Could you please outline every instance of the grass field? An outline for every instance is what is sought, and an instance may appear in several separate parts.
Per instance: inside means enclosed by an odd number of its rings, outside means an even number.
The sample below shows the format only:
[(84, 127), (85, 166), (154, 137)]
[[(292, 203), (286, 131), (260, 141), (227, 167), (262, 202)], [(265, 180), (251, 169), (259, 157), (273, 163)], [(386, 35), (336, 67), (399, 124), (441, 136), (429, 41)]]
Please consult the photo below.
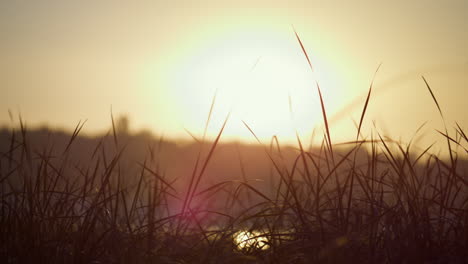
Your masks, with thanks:
[[(325, 105), (317, 83), (325, 130), (322, 143), (319, 147), (305, 147), (298, 135), (296, 147), (282, 146), (275, 136), (268, 144), (259, 141), (255, 147), (221, 143), (225, 122), (215, 139), (195, 138), (194, 143), (183, 147), (148, 135), (133, 136), (119, 130), (112, 117), (112, 130), (103, 137), (92, 139), (78, 135), (84, 124), (80, 122), (72, 134), (29, 131), (21, 120), (18, 127), (2, 131), (0, 155), (1, 208), (0, 225), (0, 258), (6, 263), (468, 263), (468, 186), (467, 135), (457, 123), (452, 134), (447, 128), (439, 134), (447, 149), (447, 158), (433, 153), (432, 145), (424, 148), (397, 142), (373, 131), (368, 138), (362, 136), (361, 131), (372, 90), (371, 84), (357, 127), (355, 141), (336, 144), (330, 136)], [(423, 77), (442, 119), (443, 113), (430, 86)], [(255, 131), (244, 123), (255, 139)], [(296, 35), (307, 59), (307, 55), (298, 36)]]
[[(446, 131), (439, 133), (450, 154), (446, 159), (433, 154), (431, 146), (421, 149), (386, 138), (375, 132), (370, 138), (362, 138), (359, 131), (365, 115), (368, 98), (363, 109), (355, 141), (334, 145), (326, 127), (321, 147), (306, 149), (299, 138), (295, 148), (282, 146), (275, 137), (268, 145), (261, 142), (254, 147), (257, 152), (245, 161), (239, 153), (250, 148), (244, 145), (222, 151), (226, 144), (220, 143), (223, 127), (214, 141), (201, 139), (168, 158), (163, 156), (165, 140), (146, 136), (146, 156), (125, 153), (131, 149), (132, 136), (120, 133), (114, 124), (108, 135), (92, 140), (79, 136), (83, 124), (79, 124), (72, 135), (61, 135), (62, 143), (54, 145), (54, 133), (30, 143), (29, 132), (21, 120), (19, 127), (3, 131), (0, 161), (1, 183), (0, 254), (5, 263), (386, 263), (466, 263), (468, 259), (468, 180), (466, 154), (467, 135), (457, 123), (453, 136)], [(185, 168), (179, 179), (170, 174), (164, 161), (170, 166)], [(218, 155), (224, 155), (224, 160), (216, 174), (209, 176), (210, 166), (216, 166)], [(261, 173), (247, 174), (256, 163), (263, 168)], [(192, 156), (189, 160), (180, 155), (189, 149)], [(428, 84), (429, 91), (438, 107), (437, 101)], [(229, 172), (236, 176), (218, 176)], [(323, 106), (324, 121), (326, 125), (326, 112)]]

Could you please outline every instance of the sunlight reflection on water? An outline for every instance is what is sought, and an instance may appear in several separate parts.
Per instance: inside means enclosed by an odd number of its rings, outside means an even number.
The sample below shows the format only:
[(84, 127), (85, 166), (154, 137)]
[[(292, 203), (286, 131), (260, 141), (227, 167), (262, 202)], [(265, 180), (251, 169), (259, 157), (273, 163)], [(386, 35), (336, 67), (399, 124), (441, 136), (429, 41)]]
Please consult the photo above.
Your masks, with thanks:
[(250, 231), (242, 230), (237, 232), (233, 235), (235, 243), (237, 246), (239, 250), (255, 248), (256, 249), (260, 249), (265, 250), (269, 248), (269, 241), (266, 235), (261, 233), (262, 232), (254, 231)]

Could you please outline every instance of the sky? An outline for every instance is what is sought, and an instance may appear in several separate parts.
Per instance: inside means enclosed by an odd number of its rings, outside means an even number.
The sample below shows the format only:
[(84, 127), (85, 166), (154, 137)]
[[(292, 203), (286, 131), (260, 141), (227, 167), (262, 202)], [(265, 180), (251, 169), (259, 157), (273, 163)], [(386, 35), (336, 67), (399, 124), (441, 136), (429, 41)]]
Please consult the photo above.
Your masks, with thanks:
[[(466, 130), (468, 123), (466, 104), (468, 85), (468, 0), (358, 1), (265, 1), (261, 0), (213, 1), (0, 1), (0, 124), (17, 123), (20, 114), (30, 127), (45, 125), (72, 130), (80, 120), (87, 120), (84, 131), (91, 134), (106, 131), (111, 125), (111, 108), (114, 116), (128, 115), (133, 130), (148, 129), (169, 138), (189, 138), (188, 131), (197, 137), (202, 137), (210, 107), (214, 100), (213, 114), (208, 127), (208, 137), (214, 137), (230, 112), (230, 117), (223, 135), (227, 139), (249, 141), (254, 139), (241, 121), (245, 121), (264, 142), (276, 134), (283, 142), (294, 142), (296, 132), (306, 140), (310, 139), (313, 130), (319, 138), (323, 131), (323, 121), (316, 85), (320, 86), (329, 120), (332, 137), (337, 142), (353, 139), (368, 89), (377, 68), (381, 66), (374, 79), (372, 94), (363, 126), (363, 137), (369, 137), (371, 129), (396, 140), (409, 141), (414, 135), (426, 142), (437, 141), (435, 129), (443, 129), (443, 123), (421, 76), (426, 78), (440, 103), (449, 130), (457, 123)], [(311, 70), (295, 35), (296, 31), (313, 65)], [(426, 122), (424, 128), (416, 134), (417, 129)]]

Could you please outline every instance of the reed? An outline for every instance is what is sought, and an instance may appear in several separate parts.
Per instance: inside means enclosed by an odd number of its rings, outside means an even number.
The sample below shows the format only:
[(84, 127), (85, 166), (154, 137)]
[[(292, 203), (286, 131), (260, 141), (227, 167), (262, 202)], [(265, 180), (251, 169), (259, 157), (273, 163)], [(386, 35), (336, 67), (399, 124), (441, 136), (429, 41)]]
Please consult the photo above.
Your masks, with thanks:
[[(447, 143), (449, 160), (432, 153), (432, 145), (420, 149), (391, 140), (372, 130), (368, 139), (362, 136), (362, 124), (371, 99), (372, 81), (361, 114), (354, 142), (333, 143), (327, 120), (326, 107), (317, 84), (325, 130), (321, 147), (306, 149), (298, 135), (296, 150), (288, 150), (274, 136), (268, 146), (260, 141), (251, 127), (244, 123), (262, 149), (270, 164), (269, 178), (262, 181), (249, 177), (240, 146), (230, 157), (230, 163), (239, 165), (239, 178), (216, 181), (207, 186), (206, 172), (216, 155), (228, 117), (211, 143), (204, 135), (200, 140), (193, 136), (199, 149), (192, 165), (176, 159), (177, 166), (193, 166), (191, 173), (182, 180), (166, 174), (159, 160), (165, 142), (162, 138), (150, 146), (146, 159), (132, 161), (132, 166), (128, 167), (129, 158), (124, 158), (129, 143), (120, 137), (112, 115), (112, 139), (107, 135), (96, 141), (87, 160), (78, 162), (74, 156), (84, 122), (80, 122), (64, 145), (47, 144), (39, 149), (29, 141), (27, 127), (20, 117), (19, 128), (11, 129), (7, 148), (0, 153), (1, 214), (0, 219), (0, 257), (7, 263), (283, 263), (468, 263), (468, 185), (466, 160), (468, 137), (458, 122), (451, 135), (433, 90), (423, 76), (424, 81), (445, 125), (444, 131), (439, 133)], [(297, 39), (312, 70), (312, 64), (297, 33)], [(207, 128), (215, 103), (214, 99), (206, 122)], [(202, 155), (207, 144), (208, 152)]]

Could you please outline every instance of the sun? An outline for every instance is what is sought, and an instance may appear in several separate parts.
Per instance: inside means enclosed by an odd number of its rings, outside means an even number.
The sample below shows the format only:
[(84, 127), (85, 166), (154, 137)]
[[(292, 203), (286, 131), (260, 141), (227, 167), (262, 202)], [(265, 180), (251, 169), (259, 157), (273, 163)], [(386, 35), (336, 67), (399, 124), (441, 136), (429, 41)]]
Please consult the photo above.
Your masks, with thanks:
[[(208, 131), (213, 135), (229, 113), (231, 117), (228, 125), (223, 133), (223, 137), (243, 140), (253, 138), (242, 122), (248, 123), (260, 139), (270, 139), (273, 135), (288, 139), (294, 138), (296, 131), (307, 135), (322, 120), (315, 87), (317, 81), (330, 84), (328, 79), (320, 79), (320, 75), (310, 69), (292, 30), (263, 29), (243, 30), (223, 33), (205, 41), (205, 45), (196, 49), (188, 56), (182, 60), (172, 74), (169, 83), (171, 94), (178, 109), (184, 128), (195, 134), (202, 135), (210, 106), (215, 98), (215, 103), (210, 123), (214, 126)], [(312, 55), (314, 63), (321, 64), (319, 56)]]

